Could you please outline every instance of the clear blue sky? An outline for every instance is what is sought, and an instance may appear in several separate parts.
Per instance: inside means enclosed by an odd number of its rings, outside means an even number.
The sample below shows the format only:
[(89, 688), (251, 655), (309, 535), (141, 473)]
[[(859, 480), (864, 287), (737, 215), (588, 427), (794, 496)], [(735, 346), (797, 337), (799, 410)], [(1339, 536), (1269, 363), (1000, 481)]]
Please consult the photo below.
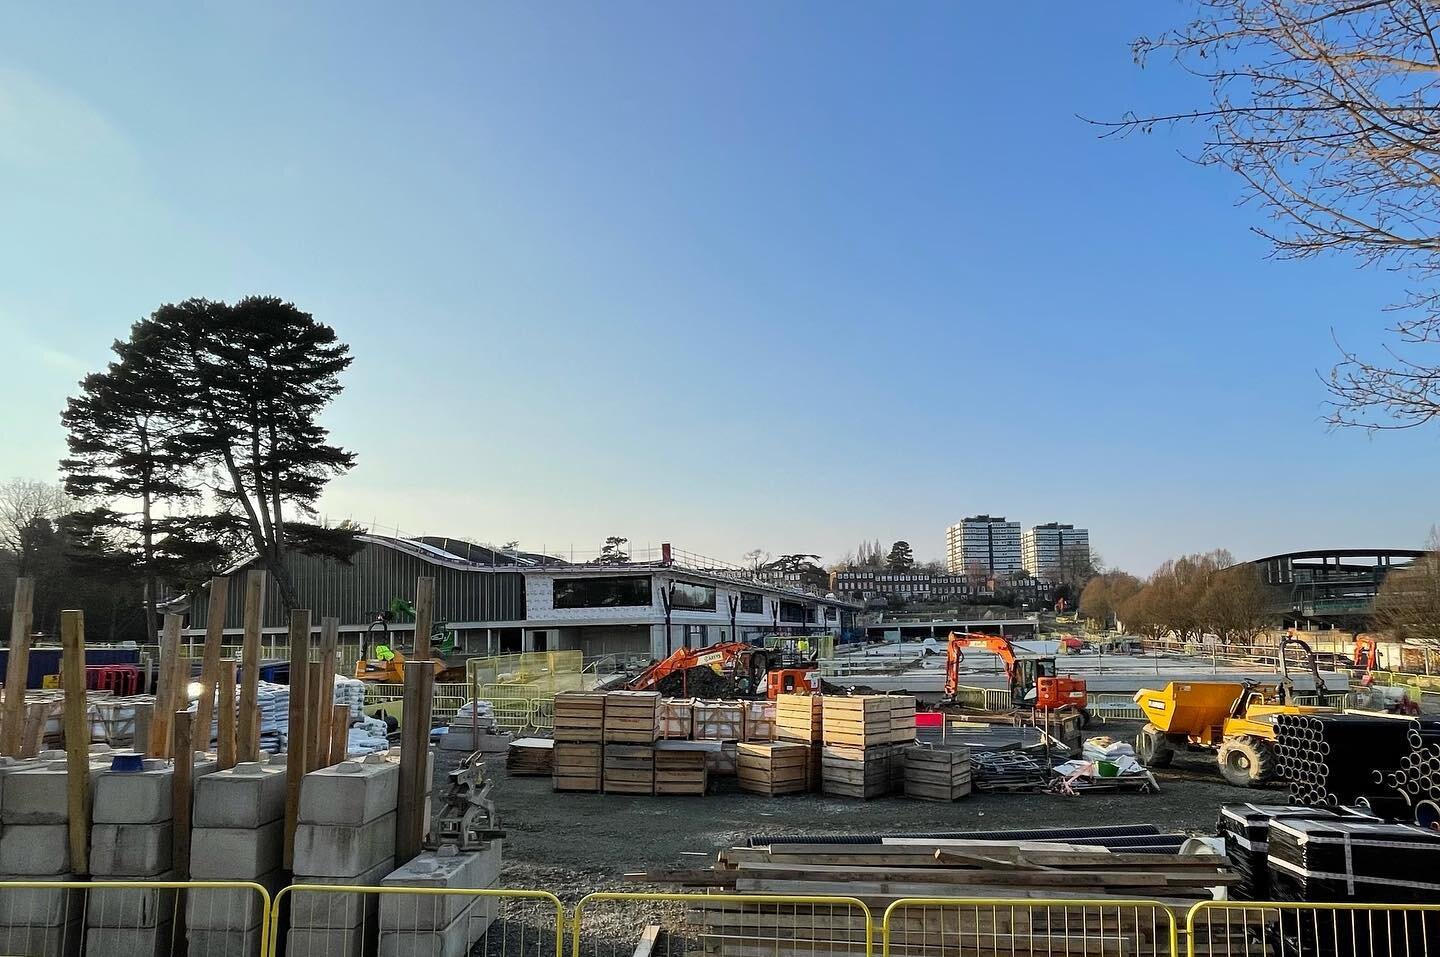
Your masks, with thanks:
[(1355, 345), (1377, 344), (1397, 280), (1338, 259), (1298, 265), (1268, 261), (1232, 177), (1184, 161), (1185, 131), (1103, 142), (1079, 118), (1196, 104), (1204, 91), (1163, 63), (1136, 69), (1127, 43), (1187, 15), (1185, 4), (824, 3), (30, 4), (9, 7), (0, 36), (0, 335), (7, 352), (0, 476), (52, 477), (64, 444), (56, 416), (77, 379), (106, 360), (108, 343), (162, 301), (281, 294), (334, 325), (358, 357), (328, 423), (360, 464), (325, 495), (326, 514), (418, 530), (588, 550), (611, 532), (734, 560), (750, 547), (840, 555), (862, 539), (909, 539), (921, 558), (940, 557), (945, 525), (975, 511), (1085, 524), (1108, 562), (1142, 572), (1176, 553), (1226, 546), (1241, 557), (1325, 543), (1418, 546), (1439, 516), (1440, 434), (1327, 433), (1317, 372), (1333, 361), (1330, 328)]

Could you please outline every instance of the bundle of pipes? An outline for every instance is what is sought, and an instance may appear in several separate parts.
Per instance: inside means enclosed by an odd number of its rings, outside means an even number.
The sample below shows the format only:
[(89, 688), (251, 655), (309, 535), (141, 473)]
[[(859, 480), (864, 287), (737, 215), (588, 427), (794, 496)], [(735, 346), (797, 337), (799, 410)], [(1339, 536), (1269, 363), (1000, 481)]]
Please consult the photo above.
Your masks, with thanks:
[(1291, 799), (1295, 804), (1332, 807), (1353, 804), (1378, 816), (1394, 820), (1415, 820), (1428, 827), (1440, 825), (1440, 722), (1375, 715), (1346, 714), (1340, 715), (1309, 714), (1276, 716), (1278, 775), (1289, 782)]

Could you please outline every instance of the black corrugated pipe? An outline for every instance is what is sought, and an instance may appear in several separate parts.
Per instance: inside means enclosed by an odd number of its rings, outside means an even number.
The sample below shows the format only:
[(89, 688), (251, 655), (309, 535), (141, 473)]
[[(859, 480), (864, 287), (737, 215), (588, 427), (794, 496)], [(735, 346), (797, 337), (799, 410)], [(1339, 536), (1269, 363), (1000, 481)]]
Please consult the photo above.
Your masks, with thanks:
[(1101, 838), (1116, 838), (1161, 835), (1160, 829), (1154, 825), (1117, 825), (1109, 826), (1039, 829), (911, 833), (872, 833), (853, 835), (807, 834), (766, 837), (750, 837), (748, 846), (771, 846), (779, 844), (882, 844), (884, 838), (899, 838), (933, 840), (1024, 840), (1037, 841), (1050, 840), (1079, 843), (1080, 839)]

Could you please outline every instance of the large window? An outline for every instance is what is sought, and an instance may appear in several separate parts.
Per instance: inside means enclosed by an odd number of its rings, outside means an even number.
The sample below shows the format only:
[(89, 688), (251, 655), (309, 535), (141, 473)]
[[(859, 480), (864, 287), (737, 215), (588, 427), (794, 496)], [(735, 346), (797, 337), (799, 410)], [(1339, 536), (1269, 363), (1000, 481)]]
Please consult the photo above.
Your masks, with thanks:
[(671, 594), (671, 608), (678, 610), (692, 610), (715, 611), (717, 594), (714, 587), (677, 581), (673, 583), (673, 590)]
[(651, 606), (652, 600), (650, 576), (602, 576), (604, 577), (556, 578), (553, 585), (553, 607), (558, 609), (565, 608), (590, 608)]
[(791, 602), (782, 602), (780, 604), (780, 620), (784, 622), (798, 623), (802, 624), (806, 622), (806, 610), (803, 604)]
[(762, 595), (754, 593), (748, 593), (742, 592), (740, 596), (739, 611), (743, 613), (752, 614), (764, 614), (764, 600)]

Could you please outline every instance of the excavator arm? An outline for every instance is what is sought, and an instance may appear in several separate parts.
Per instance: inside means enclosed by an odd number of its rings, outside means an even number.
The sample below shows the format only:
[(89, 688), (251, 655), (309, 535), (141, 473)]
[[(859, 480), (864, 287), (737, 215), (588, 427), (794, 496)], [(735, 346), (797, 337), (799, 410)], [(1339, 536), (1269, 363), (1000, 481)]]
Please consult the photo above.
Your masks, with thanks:
[(651, 690), (667, 676), (696, 667), (718, 666), (727, 673), (735, 673), (743, 669), (754, 649), (748, 644), (736, 642), (726, 642), (698, 649), (682, 647), (666, 658), (653, 664), (626, 685), (627, 690), (636, 691)]
[(946, 675), (944, 692), (946, 697), (953, 697), (958, 689), (958, 671), (966, 648), (986, 650), (1000, 657), (1005, 666), (1007, 679), (1013, 683), (1016, 663), (1017, 659), (1012, 645), (1006, 637), (974, 633), (951, 632), (949, 636), (947, 647)]

